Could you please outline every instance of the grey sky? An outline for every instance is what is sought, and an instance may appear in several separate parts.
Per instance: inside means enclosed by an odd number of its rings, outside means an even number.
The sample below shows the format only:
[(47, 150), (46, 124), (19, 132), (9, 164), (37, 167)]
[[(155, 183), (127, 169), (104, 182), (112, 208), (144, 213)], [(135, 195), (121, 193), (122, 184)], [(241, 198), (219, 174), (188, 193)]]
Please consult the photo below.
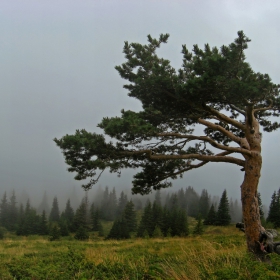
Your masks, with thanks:
[[(86, 128), (87, 130), (101, 132), (95, 127), (104, 116), (118, 116), (122, 108), (140, 110), (140, 103), (126, 96), (126, 92), (121, 86), (126, 82), (120, 78), (114, 67), (125, 61), (122, 52), (124, 41), (145, 43), (148, 33), (157, 38), (160, 33), (170, 33), (169, 44), (163, 46), (159, 53), (170, 59), (175, 68), (180, 68), (182, 59), (181, 46), (185, 43), (190, 50), (193, 44), (219, 46), (230, 43), (235, 39), (238, 30), (243, 30), (252, 41), (247, 52), (247, 59), (255, 71), (268, 73), (275, 83), (280, 83), (279, 65), (280, 27), (280, 2), (248, 0), (166, 1), (162, 0), (128, 1), (121, 0), (109, 1), (86, 0), (80, 1), (64, 0), (50, 1), (24, 0), (5, 0), (0, 3), (0, 131), (0, 191), (10, 188), (17, 190), (24, 188), (42, 194), (42, 190), (63, 191), (66, 195), (75, 185), (77, 190), (81, 183), (73, 180), (74, 174), (68, 174), (62, 154), (51, 139), (74, 133), (76, 129)], [(175, 185), (182, 187), (190, 185), (199, 191), (204, 188), (209, 188), (209, 192), (219, 196), (226, 187), (230, 196), (240, 198), (240, 186), (244, 174), (237, 167), (223, 164), (213, 164), (206, 167), (186, 174), (183, 180), (176, 181)], [(260, 189), (265, 202), (269, 201), (273, 190), (279, 188), (280, 175), (278, 161), (280, 155), (279, 132), (264, 135), (263, 144), (263, 165)], [(107, 174), (99, 181), (102, 186), (130, 187), (131, 173), (126, 170), (120, 179), (113, 175)]]

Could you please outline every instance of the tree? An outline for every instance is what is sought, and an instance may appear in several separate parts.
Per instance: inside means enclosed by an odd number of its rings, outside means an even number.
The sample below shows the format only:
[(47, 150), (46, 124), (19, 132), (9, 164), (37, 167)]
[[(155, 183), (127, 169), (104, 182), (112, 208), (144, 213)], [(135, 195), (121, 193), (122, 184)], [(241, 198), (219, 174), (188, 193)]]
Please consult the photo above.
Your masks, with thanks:
[(275, 228), (280, 227), (280, 188), (277, 193), (275, 190), (272, 196), (267, 219), (267, 222), (272, 222)]
[(210, 200), (207, 190), (203, 189), (199, 200), (199, 213), (201, 216), (201, 218), (206, 218), (207, 215), (210, 207)]
[(199, 214), (197, 223), (193, 231), (194, 236), (195, 235), (199, 235), (203, 234), (204, 230), (202, 221), (201, 214), (200, 216)]
[(49, 231), (48, 224), (46, 216), (46, 213), (44, 209), (40, 218), (38, 229), (38, 234), (41, 235), (48, 235)]
[(72, 230), (72, 225), (74, 217), (74, 211), (71, 205), (70, 199), (68, 199), (66, 205), (65, 209), (61, 214), (61, 220), (66, 223), (68, 229)]
[(49, 221), (52, 222), (59, 222), (60, 218), (60, 214), (58, 202), (57, 197), (54, 197), (51, 210), (49, 216)]
[[(90, 181), (82, 186), (86, 189), (91, 188), (97, 181), (103, 171), (108, 168), (112, 172), (119, 174), (122, 168), (138, 168), (139, 172), (134, 175), (132, 192), (146, 194), (153, 190), (172, 186), (171, 180), (182, 177), (184, 173), (211, 163), (220, 162), (234, 164), (244, 173), (244, 180), (241, 186), (243, 213), (248, 250), (259, 256), (264, 254), (259, 244), (263, 231), (260, 218), (257, 196), (257, 190), (262, 165), (261, 144), (262, 135), (260, 131), (271, 132), (279, 128), (280, 124), (269, 117), (279, 117), (280, 101), (279, 92), (280, 86), (272, 83), (269, 75), (255, 72), (245, 60), (245, 51), (250, 41), (240, 30), (235, 41), (227, 46), (210, 48), (207, 43), (202, 50), (195, 44), (191, 53), (183, 44), (183, 63), (181, 68), (177, 71), (170, 65), (170, 61), (159, 57), (156, 52), (162, 43), (167, 43), (169, 35), (161, 34), (158, 40), (148, 36), (148, 44), (131, 43), (125, 42), (124, 51), (126, 62), (116, 68), (122, 78), (128, 80), (128, 84), (124, 85), (130, 97), (137, 98), (142, 104), (143, 110), (138, 112), (121, 110), (121, 117), (104, 118), (97, 126), (104, 130), (104, 134), (115, 139), (107, 143), (104, 135), (88, 132), (84, 129), (76, 131), (75, 135), (68, 135), (54, 140), (61, 149), (69, 166), (68, 171), (77, 173), (74, 179), (81, 180), (90, 178)], [(204, 135), (196, 134), (197, 128), (204, 128)]]
[(9, 221), (7, 230), (14, 231), (16, 228), (16, 223), (18, 216), (18, 209), (16, 205), (17, 204), (16, 199), (15, 191), (13, 189), (8, 205), (8, 217)]
[(216, 223), (214, 224), (222, 226), (229, 225), (231, 220), (231, 218), (229, 208), (229, 202), (227, 196), (226, 190), (224, 190), (221, 197), (217, 212), (216, 221)]
[(126, 205), (124, 210), (123, 213), (122, 217), (125, 219), (127, 226), (129, 232), (135, 232), (137, 229), (137, 220), (136, 213), (134, 209), (134, 205), (131, 199)]
[(130, 237), (129, 230), (127, 225), (127, 221), (122, 217), (123, 218), (118, 219), (114, 222), (112, 227), (106, 239), (129, 239)]
[(5, 228), (8, 229), (9, 223), (9, 219), (8, 215), (9, 209), (8, 201), (6, 192), (5, 191), (1, 200), (0, 209), (0, 225)]
[(212, 204), (210, 208), (207, 216), (203, 223), (205, 225), (215, 225), (216, 221), (216, 214), (217, 216), (214, 205)]
[(41, 202), (37, 210), (39, 214), (40, 212), (41, 214), (44, 210), (47, 216), (48, 214), (49, 216), (50, 210), (50, 208), (48, 202), (48, 198), (45, 190), (44, 193), (44, 194)]
[(117, 211), (117, 216), (119, 217), (121, 216), (128, 201), (127, 195), (125, 195), (123, 191), (122, 191), (119, 198), (118, 202)]

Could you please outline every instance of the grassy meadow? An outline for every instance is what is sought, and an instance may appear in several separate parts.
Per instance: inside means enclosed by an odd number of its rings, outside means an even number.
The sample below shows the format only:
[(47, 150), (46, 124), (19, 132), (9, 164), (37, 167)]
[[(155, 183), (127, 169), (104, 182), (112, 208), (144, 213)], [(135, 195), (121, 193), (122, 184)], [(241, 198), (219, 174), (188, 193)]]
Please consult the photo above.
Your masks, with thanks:
[(269, 263), (261, 263), (252, 259), (246, 251), (245, 235), (232, 225), (227, 227), (207, 227), (204, 234), (200, 236), (191, 236), (184, 238), (175, 237), (171, 238), (159, 238), (139, 239), (135, 238), (120, 241), (112, 240), (105, 240), (92, 234), (89, 241), (77, 241), (71, 236), (62, 238), (58, 241), (49, 241), (47, 237), (34, 236), (22, 237), (7, 233), (5, 238), (0, 241), (0, 279), (66, 279), (98, 279), (102, 280), (111, 279), (125, 279), (129, 280), (144, 279), (174, 279), (178, 280), (219, 279), (236, 279), (253, 280), (280, 279), (280, 255), (273, 254)]

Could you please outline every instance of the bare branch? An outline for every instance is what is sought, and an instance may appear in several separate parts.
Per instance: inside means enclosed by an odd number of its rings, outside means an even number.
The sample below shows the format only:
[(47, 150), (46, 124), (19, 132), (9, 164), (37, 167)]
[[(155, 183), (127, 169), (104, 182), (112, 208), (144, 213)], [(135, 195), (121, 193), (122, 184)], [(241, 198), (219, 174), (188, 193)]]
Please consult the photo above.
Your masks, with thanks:
[(230, 104), (231, 109), (233, 109), (245, 116), (246, 116), (246, 112), (243, 110), (232, 104)]

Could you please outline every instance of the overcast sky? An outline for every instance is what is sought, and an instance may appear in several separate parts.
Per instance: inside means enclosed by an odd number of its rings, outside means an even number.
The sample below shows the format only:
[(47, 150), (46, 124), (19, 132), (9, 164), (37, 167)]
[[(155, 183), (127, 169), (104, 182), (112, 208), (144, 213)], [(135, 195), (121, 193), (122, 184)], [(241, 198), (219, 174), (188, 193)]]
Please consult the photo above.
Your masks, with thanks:
[[(274, 83), (280, 83), (279, 65), (280, 61), (280, 1), (220, 0), (191, 1), (187, 0), (140, 0), (136, 1), (60, 0), (52, 1), (40, 0), (1, 0), (0, 5), (0, 169), (0, 194), (7, 189), (25, 189), (41, 195), (43, 190), (68, 193), (75, 186), (79, 190), (80, 182), (73, 180), (74, 174), (69, 173), (60, 150), (53, 142), (53, 138), (74, 133), (76, 129), (84, 128), (90, 131), (101, 132), (96, 126), (104, 116), (118, 116), (122, 108), (136, 110), (142, 109), (139, 102), (127, 96), (127, 92), (122, 87), (125, 81), (121, 79), (114, 67), (124, 62), (122, 50), (125, 41), (145, 43), (148, 33), (157, 38), (160, 33), (170, 33), (169, 43), (161, 48), (160, 54), (171, 60), (173, 66), (178, 69), (182, 62), (181, 48), (184, 43), (191, 50), (194, 43), (202, 47), (204, 43), (219, 47), (224, 44), (229, 44), (236, 38), (238, 30), (243, 30), (252, 41), (247, 52), (247, 60), (255, 71), (269, 74)], [(185, 174), (184, 179), (174, 182), (175, 186), (185, 187), (191, 185), (199, 192), (206, 187), (212, 195), (220, 195), (223, 189), (227, 189), (229, 196), (240, 198), (240, 186), (244, 175), (237, 166), (213, 163), (207, 167)], [(263, 164), (262, 175), (259, 187), (264, 202), (268, 203), (273, 192), (280, 187), (280, 175), (278, 161), (280, 157), (279, 132), (263, 135)], [(125, 171), (121, 178), (106, 173), (100, 181), (100, 185), (119, 188), (124, 187), (129, 188), (133, 173)]]

